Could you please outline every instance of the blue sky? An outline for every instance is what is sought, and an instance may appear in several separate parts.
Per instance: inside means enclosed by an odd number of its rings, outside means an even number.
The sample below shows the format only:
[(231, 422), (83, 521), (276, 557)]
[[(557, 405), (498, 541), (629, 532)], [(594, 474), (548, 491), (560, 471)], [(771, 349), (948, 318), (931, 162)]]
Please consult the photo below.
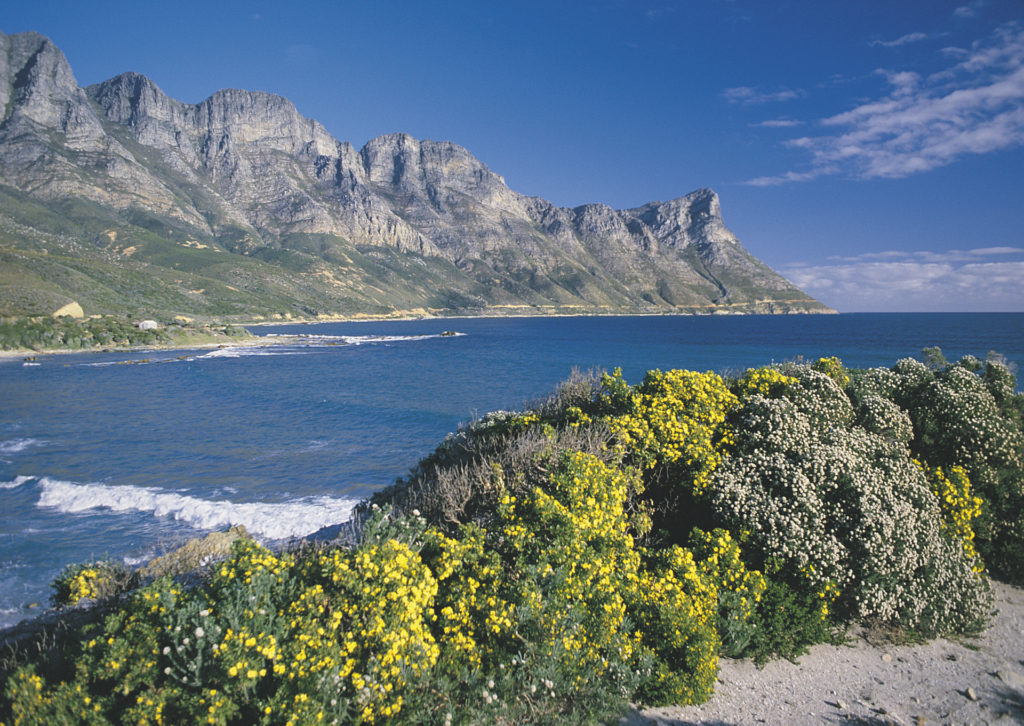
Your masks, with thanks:
[(421, 138), (453, 141), (467, 147), (518, 191), (568, 206), (598, 201), (621, 209), (711, 186), (720, 194), (725, 221), (749, 250), (819, 299), (842, 311), (1024, 310), (1024, 3), (1019, 0), (903, 1), (765, 0), (517, 2), (221, 2), (11, 2), (0, 14), (0, 31), (36, 30), (52, 38), (67, 56), (82, 86), (131, 70), (145, 73), (174, 98), (195, 104), (220, 88), (233, 87), (280, 93), (337, 137), (359, 147), (374, 136), (399, 130)]

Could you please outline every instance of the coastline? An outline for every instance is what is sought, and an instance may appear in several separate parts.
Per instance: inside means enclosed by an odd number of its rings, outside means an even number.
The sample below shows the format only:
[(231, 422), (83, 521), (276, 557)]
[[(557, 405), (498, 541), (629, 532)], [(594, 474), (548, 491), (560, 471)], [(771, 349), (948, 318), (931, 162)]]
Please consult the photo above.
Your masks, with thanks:
[(40, 356), (48, 356), (76, 354), (121, 353), (127, 354), (153, 351), (206, 350), (234, 347), (269, 347), (292, 344), (303, 336), (297, 335), (292, 336), (278, 336), (273, 339), (257, 336), (235, 340), (229, 342), (181, 343), (153, 346), (134, 346), (81, 349), (56, 349), (34, 350), (30, 349), (12, 350), (0, 350), (0, 362), (15, 361)]
[[(407, 322), (429, 320), (468, 320), (477, 319), (631, 317), (705, 317), (765, 315), (839, 315), (839, 311), (809, 311), (799, 310), (780, 313), (716, 312), (597, 312), (539, 311), (531, 306), (521, 306), (530, 309), (519, 312), (504, 312), (474, 314), (439, 315), (428, 311), (399, 311), (378, 315), (361, 313), (350, 316), (318, 316), (314, 318), (290, 318), (266, 319), (261, 316), (249, 319), (225, 321), (209, 321), (207, 325), (230, 325), (247, 328), (289, 325), (313, 325), (329, 323)], [(98, 347), (83, 349), (54, 348), (37, 350), (31, 349), (0, 350), (0, 363), (39, 356), (100, 353), (133, 353), (150, 351), (207, 350), (222, 347), (268, 347), (295, 343), (303, 335), (280, 336), (272, 340), (254, 334), (251, 338), (233, 339), (229, 338), (204, 342), (186, 342), (146, 346)]]

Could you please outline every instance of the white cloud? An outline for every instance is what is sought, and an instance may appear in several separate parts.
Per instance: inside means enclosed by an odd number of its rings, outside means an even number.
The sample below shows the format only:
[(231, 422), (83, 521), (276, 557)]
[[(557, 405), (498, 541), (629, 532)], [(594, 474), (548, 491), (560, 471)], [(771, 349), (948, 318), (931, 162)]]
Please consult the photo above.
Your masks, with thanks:
[(830, 260), (849, 262), (861, 262), (879, 260), (897, 260), (936, 263), (976, 262), (987, 257), (997, 257), (1009, 255), (1019, 255), (1024, 257), (1024, 248), (1007, 246), (994, 246), (996, 247), (977, 248), (966, 250), (949, 250), (940, 252), (924, 251), (908, 251), (896, 250), (872, 252), (851, 256), (830, 256)]
[(778, 176), (763, 176), (748, 180), (745, 184), (752, 186), (761, 187), (776, 186), (792, 182), (798, 182), (809, 181), (829, 173), (826, 169), (820, 169), (807, 172), (798, 172), (790, 171)]
[(950, 164), (965, 155), (990, 153), (1024, 145), (1024, 31), (1014, 24), (1002, 27), (988, 43), (976, 45), (953, 66), (925, 77), (913, 72), (878, 71), (887, 78), (888, 94), (820, 121), (823, 128), (840, 130), (832, 135), (807, 136), (786, 141), (788, 146), (810, 153), (811, 170), (754, 179), (746, 182), (754, 186), (809, 180), (827, 174), (843, 173), (856, 178), (900, 178)]
[(975, 0), (967, 5), (958, 7), (954, 10), (953, 15), (960, 18), (972, 18), (976, 16), (978, 12), (985, 4), (984, 0)]
[(889, 48), (901, 46), (925, 40), (930, 36), (922, 32), (914, 32), (890, 41), (874, 40), (870, 41), (868, 45), (875, 46), (880, 46)]
[(721, 96), (730, 103), (741, 103), (745, 105), (758, 105), (770, 102), (781, 102), (795, 99), (804, 96), (804, 91), (799, 89), (795, 90), (784, 88), (774, 91), (764, 91), (750, 86), (740, 86), (742, 87), (729, 88), (722, 91)]
[(768, 128), (789, 128), (804, 125), (803, 121), (787, 119), (770, 119), (758, 123), (750, 124), (751, 127)]
[(1024, 248), (983, 248), (966, 251), (904, 253), (895, 251), (872, 253), (844, 259), (839, 265), (794, 265), (781, 269), (784, 275), (807, 293), (844, 312), (928, 311), (1024, 311), (1024, 261), (984, 261), (985, 257), (1011, 254), (1024, 255)]

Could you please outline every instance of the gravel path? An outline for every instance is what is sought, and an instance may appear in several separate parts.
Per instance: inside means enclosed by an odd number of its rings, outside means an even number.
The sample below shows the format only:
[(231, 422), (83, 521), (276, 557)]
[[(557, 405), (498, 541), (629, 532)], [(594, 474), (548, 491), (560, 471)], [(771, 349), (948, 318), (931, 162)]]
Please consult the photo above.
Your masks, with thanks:
[(715, 696), (705, 705), (631, 711), (622, 721), (623, 726), (709, 724), (823, 724), (834, 723), (887, 724), (1024, 724), (1024, 590), (993, 582), (996, 612), (989, 628), (979, 638), (954, 640), (940, 639), (924, 645), (872, 645), (862, 637), (852, 637), (848, 646), (815, 646), (795, 664), (784, 660), (773, 662), (758, 670), (750, 661), (722, 660)]

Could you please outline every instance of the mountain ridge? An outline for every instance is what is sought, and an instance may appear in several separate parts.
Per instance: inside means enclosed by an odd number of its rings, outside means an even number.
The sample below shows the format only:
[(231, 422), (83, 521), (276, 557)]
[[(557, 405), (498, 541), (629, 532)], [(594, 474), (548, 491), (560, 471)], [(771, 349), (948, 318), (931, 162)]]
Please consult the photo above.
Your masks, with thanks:
[(0, 35), (0, 260), (0, 314), (42, 314), (75, 300), (91, 313), (185, 314), (225, 317), (340, 317), (364, 315), (412, 314), (798, 312), (831, 312), (749, 254), (723, 223), (718, 195), (708, 189), (626, 210), (593, 203), (567, 208), (508, 189), (505, 180), (461, 145), (396, 133), (375, 137), (359, 149), (332, 136), (319, 122), (302, 116), (290, 100), (269, 92), (222, 89), (196, 105), (174, 100), (144, 75), (130, 71), (82, 89), (59, 47), (38, 33)]

